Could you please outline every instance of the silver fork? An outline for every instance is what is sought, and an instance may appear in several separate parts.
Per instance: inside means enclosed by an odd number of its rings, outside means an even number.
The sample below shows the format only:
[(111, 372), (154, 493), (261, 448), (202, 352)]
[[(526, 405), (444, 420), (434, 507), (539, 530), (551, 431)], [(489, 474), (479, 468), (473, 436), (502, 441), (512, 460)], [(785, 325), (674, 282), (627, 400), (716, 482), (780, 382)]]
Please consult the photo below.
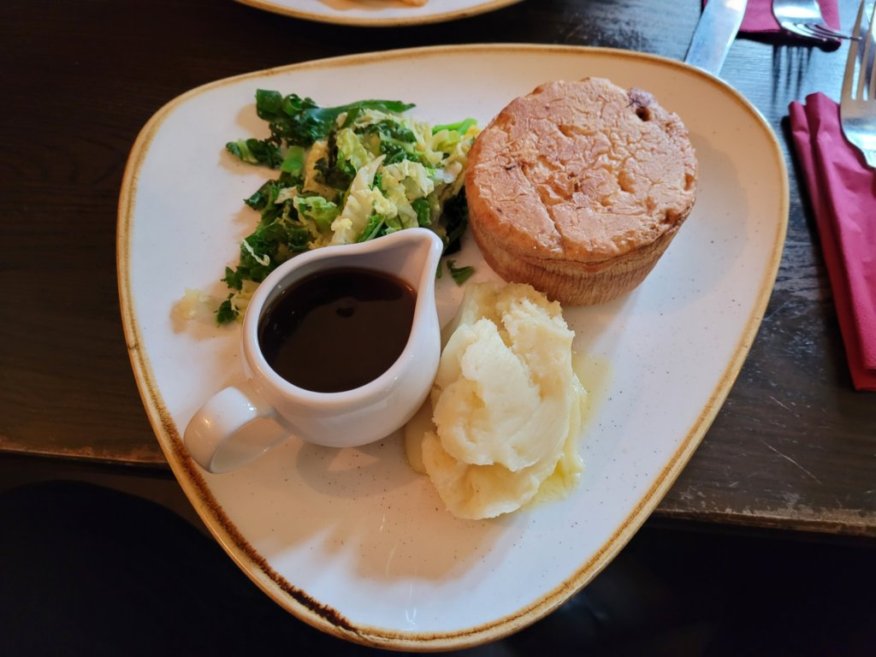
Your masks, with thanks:
[(867, 0), (862, 0), (858, 13), (853, 33), (856, 39), (851, 41), (846, 66), (841, 98), (841, 125), (846, 138), (862, 152), (870, 168), (876, 168), (876, 67), (873, 62), (876, 58), (876, 39), (873, 29), (876, 18), (876, 3), (868, 16), (865, 7)]
[(773, 0), (772, 13), (781, 27), (788, 31), (804, 37), (822, 40), (829, 40), (850, 39), (851, 35), (827, 26), (822, 16), (820, 7), (816, 0)]

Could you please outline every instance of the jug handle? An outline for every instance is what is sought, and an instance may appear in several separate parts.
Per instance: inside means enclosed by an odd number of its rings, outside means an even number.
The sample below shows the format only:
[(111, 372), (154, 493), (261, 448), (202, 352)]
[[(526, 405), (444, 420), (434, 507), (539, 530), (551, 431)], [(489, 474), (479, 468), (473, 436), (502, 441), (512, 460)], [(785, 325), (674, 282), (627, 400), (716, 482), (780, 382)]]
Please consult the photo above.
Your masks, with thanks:
[(212, 473), (221, 473), (236, 469), (250, 462), (271, 448), (290, 437), (290, 430), (279, 423), (274, 409), (260, 397), (251, 380), (237, 385), (227, 387), (216, 393), (201, 406), (189, 422), (184, 433), (183, 440), (192, 457), (202, 468)]

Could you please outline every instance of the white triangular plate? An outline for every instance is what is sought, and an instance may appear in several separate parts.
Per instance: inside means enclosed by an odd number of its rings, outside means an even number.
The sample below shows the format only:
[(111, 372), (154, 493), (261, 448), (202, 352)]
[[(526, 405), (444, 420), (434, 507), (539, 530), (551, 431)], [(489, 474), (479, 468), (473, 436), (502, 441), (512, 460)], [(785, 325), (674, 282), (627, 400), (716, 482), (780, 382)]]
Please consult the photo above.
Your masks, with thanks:
[[(544, 616), (592, 579), (628, 541), (661, 499), (692, 454), (727, 395), (754, 338), (775, 279), (786, 231), (788, 203), (787, 176), (780, 148), (769, 126), (746, 100), (720, 80), (674, 61), (627, 51), (514, 44), (417, 49), (330, 59), (249, 74), (199, 87), (164, 106), (144, 128), (131, 153), (119, 204), (118, 261), (123, 319), (135, 376), (148, 414), (167, 460), (192, 504), (228, 554), (277, 603), (310, 624), (345, 639), (399, 649), (432, 650), (473, 645), (506, 635)], [(206, 323), (175, 326), (170, 311), (187, 287), (217, 292), (225, 265), (235, 263), (240, 240), (258, 219), (242, 202), (269, 173), (234, 161), (223, 149), (226, 140), (267, 134), (253, 107), (257, 87), (310, 96), (324, 106), (365, 98), (396, 98), (417, 103), (414, 115), (436, 123), (474, 116), (484, 125), (508, 102), (547, 80), (608, 77), (620, 85), (646, 88), (687, 123), (700, 163), (698, 199), (691, 215), (646, 281), (627, 297), (598, 307), (566, 309), (593, 406), (579, 445), (587, 467), (579, 486), (569, 495), (493, 521), (460, 521), (446, 512), (428, 480), (409, 470), (398, 435), (364, 448), (337, 451), (289, 442), (238, 472), (207, 475), (190, 461), (179, 437), (192, 414), (213, 392), (240, 377), (239, 327), (218, 328)], [(438, 289), (442, 319), (448, 320), (462, 292), (444, 275)], [(456, 264), (477, 266), (477, 280), (494, 277), (469, 238)]]

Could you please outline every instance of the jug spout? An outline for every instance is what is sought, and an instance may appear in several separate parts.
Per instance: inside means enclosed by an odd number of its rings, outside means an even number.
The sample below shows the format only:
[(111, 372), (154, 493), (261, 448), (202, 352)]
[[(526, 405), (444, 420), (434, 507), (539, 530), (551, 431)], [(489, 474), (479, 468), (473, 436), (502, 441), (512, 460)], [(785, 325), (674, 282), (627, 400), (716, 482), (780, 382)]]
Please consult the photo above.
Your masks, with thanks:
[(361, 260), (363, 266), (392, 274), (404, 281), (420, 294), (434, 294), (434, 280), (443, 249), (443, 242), (437, 234), (427, 228), (408, 228), (361, 244), (341, 247), (347, 250), (345, 256), (354, 256), (355, 260)]

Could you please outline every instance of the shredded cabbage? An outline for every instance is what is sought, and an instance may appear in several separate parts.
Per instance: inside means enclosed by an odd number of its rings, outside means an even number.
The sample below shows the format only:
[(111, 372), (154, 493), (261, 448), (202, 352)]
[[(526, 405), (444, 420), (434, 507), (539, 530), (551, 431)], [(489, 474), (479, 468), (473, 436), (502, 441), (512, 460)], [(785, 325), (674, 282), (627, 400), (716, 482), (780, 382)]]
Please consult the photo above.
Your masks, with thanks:
[(463, 185), (468, 152), (479, 130), (474, 119), (434, 127), (403, 114), (413, 106), (399, 101), (367, 100), (329, 108), (318, 107), (312, 100), (292, 94), (283, 97), (276, 91), (256, 91), (257, 114), (269, 123), (271, 137), (262, 140), (250, 138), (227, 143), (226, 150), (247, 163), (268, 166), (279, 172), (278, 178), (266, 181), (245, 203), (262, 214), (256, 230), (242, 241), (237, 268), (227, 267), (224, 279), (230, 293), (216, 312), (220, 323), (236, 319), (246, 304), (253, 288), (282, 262), (298, 253), (330, 244), (346, 244), (368, 240), (405, 228), (423, 226), (434, 230), (446, 243), (445, 253), (456, 249), (467, 219)]

